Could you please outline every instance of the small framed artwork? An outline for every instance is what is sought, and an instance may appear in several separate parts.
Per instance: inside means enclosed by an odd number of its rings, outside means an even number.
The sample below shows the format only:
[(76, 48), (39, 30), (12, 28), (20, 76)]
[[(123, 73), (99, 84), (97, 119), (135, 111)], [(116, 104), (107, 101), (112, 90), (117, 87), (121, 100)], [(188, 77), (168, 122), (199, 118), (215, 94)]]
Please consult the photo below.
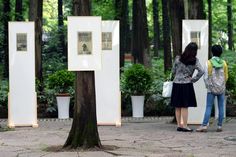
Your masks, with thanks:
[(68, 52), (68, 70), (71, 71), (89, 71), (100, 70), (102, 66), (101, 64), (101, 60), (102, 54), (101, 55), (102, 46), (101, 42), (102, 39), (101, 34), (102, 36), (101, 25), (101, 17), (99, 16), (69, 16), (68, 19)]
[(78, 32), (78, 55), (91, 55), (92, 53), (92, 32)]
[(102, 50), (112, 50), (112, 32), (102, 32)]
[(196, 31), (192, 31), (191, 33), (190, 31), (190, 36), (191, 42), (195, 42), (198, 46), (198, 49), (202, 48), (201, 47), (201, 39), (200, 41), (201, 37), (201, 32)]
[(16, 47), (17, 51), (27, 51), (27, 33), (17, 33), (16, 36)]

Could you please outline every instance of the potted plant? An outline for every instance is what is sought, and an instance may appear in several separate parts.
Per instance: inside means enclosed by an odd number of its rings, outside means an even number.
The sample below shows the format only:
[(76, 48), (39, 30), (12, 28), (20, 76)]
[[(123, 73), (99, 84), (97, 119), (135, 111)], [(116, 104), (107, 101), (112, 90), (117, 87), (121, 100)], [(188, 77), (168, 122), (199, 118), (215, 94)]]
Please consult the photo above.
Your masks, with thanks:
[(132, 107), (132, 113), (133, 117), (143, 117), (144, 109), (144, 105), (145, 95), (149, 93), (152, 83), (153, 79), (152, 78), (151, 71), (140, 64), (133, 64), (125, 69), (124, 73), (122, 74), (121, 83), (121, 88), (122, 92), (127, 94), (131, 95)]
[(48, 87), (55, 90), (56, 98), (57, 102), (58, 114), (58, 118), (60, 119), (64, 119), (69, 118), (69, 110), (70, 98), (70, 94), (72, 94), (74, 90), (73, 86), (75, 77), (73, 73), (66, 70), (60, 70), (51, 75), (49, 75), (48, 80)]

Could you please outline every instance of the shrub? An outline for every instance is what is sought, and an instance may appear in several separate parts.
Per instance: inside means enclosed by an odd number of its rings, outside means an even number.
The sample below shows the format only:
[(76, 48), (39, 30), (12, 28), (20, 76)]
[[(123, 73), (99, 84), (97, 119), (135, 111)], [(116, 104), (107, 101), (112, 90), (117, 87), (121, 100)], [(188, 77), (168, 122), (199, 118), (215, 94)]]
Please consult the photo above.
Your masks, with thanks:
[(54, 89), (56, 93), (56, 94), (61, 93), (70, 93), (70, 94), (74, 92), (74, 87), (73, 87), (75, 79), (75, 77), (74, 73), (70, 72), (66, 70), (61, 70), (59, 71), (58, 71), (53, 74), (49, 75), (48, 80), (48, 88), (50, 89)]
[(1, 83), (0, 88), (0, 107), (5, 106), (7, 106), (8, 102), (8, 93), (9, 89), (8, 82), (7, 80), (0, 80), (0, 85)]
[(151, 71), (140, 64), (134, 64), (128, 67), (127, 67), (121, 77), (121, 91), (129, 95), (144, 95), (150, 93), (150, 89), (153, 81)]

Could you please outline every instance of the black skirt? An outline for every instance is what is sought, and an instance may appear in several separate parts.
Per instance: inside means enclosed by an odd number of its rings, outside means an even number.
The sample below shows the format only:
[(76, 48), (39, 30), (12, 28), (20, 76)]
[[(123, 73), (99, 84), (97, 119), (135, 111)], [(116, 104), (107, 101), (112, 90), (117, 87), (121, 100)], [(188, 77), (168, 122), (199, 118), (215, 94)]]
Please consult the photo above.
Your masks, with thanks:
[(171, 106), (178, 107), (197, 107), (196, 97), (195, 94), (194, 90), (193, 83), (189, 83), (183, 84), (173, 83), (172, 93), (171, 98)]

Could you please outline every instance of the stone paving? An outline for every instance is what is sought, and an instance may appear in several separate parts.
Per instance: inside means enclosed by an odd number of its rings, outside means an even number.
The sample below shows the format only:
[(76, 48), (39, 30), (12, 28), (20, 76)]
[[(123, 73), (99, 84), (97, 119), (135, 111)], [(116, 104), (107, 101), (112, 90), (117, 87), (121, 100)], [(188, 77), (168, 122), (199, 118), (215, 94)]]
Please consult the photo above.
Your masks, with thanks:
[[(114, 150), (92, 151), (57, 152), (46, 151), (48, 147), (63, 145), (68, 135), (71, 126), (72, 120), (42, 119), (39, 120), (39, 128), (23, 127), (18, 127), (11, 131), (0, 132), (0, 157), (110, 157), (114, 156), (125, 157), (236, 157), (236, 118), (227, 118), (223, 132), (216, 132), (215, 123), (211, 124), (209, 131), (206, 133), (199, 133), (195, 132), (191, 133), (177, 132), (175, 124), (169, 122), (173, 119), (169, 117), (156, 118), (158, 117), (153, 117), (149, 118), (140, 119), (126, 118), (122, 118), (122, 127), (108, 126), (99, 126), (99, 133), (102, 144), (106, 146), (116, 146)], [(6, 126), (6, 120), (0, 119), (0, 126)], [(189, 126), (195, 129), (198, 126)]]

